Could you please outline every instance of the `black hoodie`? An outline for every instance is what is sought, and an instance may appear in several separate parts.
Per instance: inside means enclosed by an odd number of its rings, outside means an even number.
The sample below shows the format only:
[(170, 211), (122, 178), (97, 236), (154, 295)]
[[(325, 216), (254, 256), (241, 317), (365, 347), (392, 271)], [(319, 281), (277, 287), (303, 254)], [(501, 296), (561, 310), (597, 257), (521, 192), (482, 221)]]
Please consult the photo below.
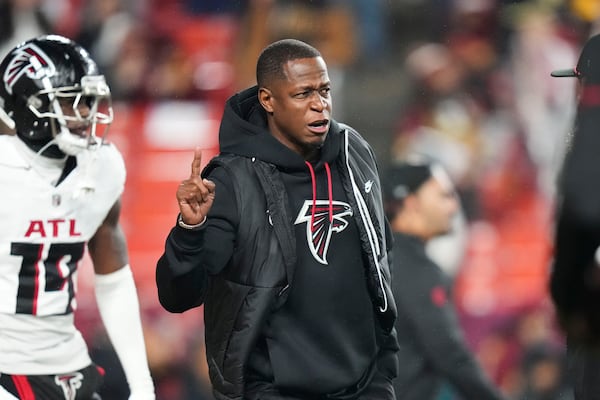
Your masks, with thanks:
[[(342, 146), (342, 128), (333, 121), (317, 162), (310, 164), (271, 135), (267, 128), (265, 112), (257, 101), (257, 90), (256, 86), (232, 97), (227, 103), (221, 125), (220, 138), (221, 153), (261, 160), (278, 168), (287, 195), (290, 226), (294, 227), (296, 239), (296, 261), (293, 283), (287, 290), (287, 299), (266, 321), (249, 356), (245, 376), (246, 390), (273, 390), (301, 395), (331, 393), (350, 388), (371, 373), (379, 350), (376, 335), (374, 307), (365, 276), (367, 268), (353, 209), (341, 182), (339, 157)], [(237, 228), (244, 216), (240, 214), (231, 178), (219, 167), (205, 170), (216, 185), (215, 199), (205, 229), (191, 232), (175, 227), (167, 241), (167, 257), (163, 256), (158, 264), (157, 279), (162, 304), (180, 302), (171, 308), (181, 311), (201, 303), (192, 286), (186, 291), (180, 284), (176, 292), (178, 300), (160, 288), (160, 270), (171, 269), (169, 275), (184, 275), (198, 265), (197, 259), (188, 263), (179, 258), (177, 264), (166, 265), (170, 244), (189, 253), (191, 248), (196, 248), (194, 257), (202, 259), (202, 264), (210, 274), (219, 274), (227, 266), (236, 247)], [(193, 279), (185, 279), (192, 285)]]

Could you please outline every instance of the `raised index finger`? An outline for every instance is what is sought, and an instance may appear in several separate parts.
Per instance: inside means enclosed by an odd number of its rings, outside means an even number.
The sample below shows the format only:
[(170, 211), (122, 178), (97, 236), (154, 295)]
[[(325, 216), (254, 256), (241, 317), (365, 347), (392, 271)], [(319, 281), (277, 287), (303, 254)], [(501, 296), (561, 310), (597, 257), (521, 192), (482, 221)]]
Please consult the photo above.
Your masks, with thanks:
[(197, 177), (200, 176), (201, 172), (201, 165), (202, 151), (200, 147), (196, 147), (195, 149), (194, 156), (191, 167), (191, 178)]

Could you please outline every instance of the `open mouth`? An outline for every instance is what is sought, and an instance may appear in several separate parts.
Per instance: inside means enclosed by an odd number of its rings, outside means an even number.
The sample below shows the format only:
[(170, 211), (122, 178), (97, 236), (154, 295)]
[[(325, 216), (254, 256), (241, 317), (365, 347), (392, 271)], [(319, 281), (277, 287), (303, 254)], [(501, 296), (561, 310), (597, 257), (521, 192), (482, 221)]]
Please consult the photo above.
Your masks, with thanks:
[(329, 120), (325, 119), (322, 120), (314, 121), (308, 124), (308, 126), (314, 130), (321, 132), (326, 130), (328, 128)]
[(89, 130), (89, 126), (86, 124), (81, 124), (83, 125), (74, 126), (70, 126), (68, 129), (71, 134), (82, 138), (86, 138), (88, 135)]
[(86, 133), (86, 129), (81, 128), (77, 128), (75, 129), (71, 128), (69, 131), (70, 131), (70, 133), (76, 136), (80, 137), (84, 138), (83, 137), (87, 136)]

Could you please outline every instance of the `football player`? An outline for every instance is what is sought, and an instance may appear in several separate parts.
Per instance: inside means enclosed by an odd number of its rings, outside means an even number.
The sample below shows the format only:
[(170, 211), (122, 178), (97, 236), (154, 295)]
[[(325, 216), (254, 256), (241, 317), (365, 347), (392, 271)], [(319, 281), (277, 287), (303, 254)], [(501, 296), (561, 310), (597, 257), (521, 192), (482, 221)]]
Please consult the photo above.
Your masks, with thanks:
[(0, 120), (17, 134), (0, 136), (0, 298), (0, 386), (19, 399), (99, 399), (98, 392), (103, 380), (103, 370), (92, 361), (81, 333), (74, 324), (74, 311), (76, 307), (77, 269), (88, 250), (95, 270), (94, 288), (100, 316), (123, 367), (131, 392), (130, 399), (155, 399), (154, 388), (148, 366), (136, 289), (128, 260), (126, 241), (119, 222), (120, 202), (126, 175), (124, 161), (116, 147), (104, 140), (106, 131), (113, 118), (110, 90), (88, 52), (71, 40), (55, 34), (29, 40), (13, 48), (0, 63)]

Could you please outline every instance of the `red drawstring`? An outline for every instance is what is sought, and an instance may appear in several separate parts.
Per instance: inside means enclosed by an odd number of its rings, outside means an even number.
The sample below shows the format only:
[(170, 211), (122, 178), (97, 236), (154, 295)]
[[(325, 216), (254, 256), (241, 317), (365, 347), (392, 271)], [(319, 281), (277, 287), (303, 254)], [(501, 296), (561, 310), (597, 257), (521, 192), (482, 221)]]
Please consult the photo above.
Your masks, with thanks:
[[(314, 169), (311, 164), (307, 161), (304, 162), (308, 166), (311, 176), (312, 187), (313, 199), (313, 204), (311, 216), (311, 232), (314, 232), (314, 220), (316, 208), (316, 179)], [(329, 209), (329, 219), (331, 223), (333, 220), (333, 209), (331, 173), (329, 165), (327, 162), (324, 163), (327, 175), (328, 185)]]

